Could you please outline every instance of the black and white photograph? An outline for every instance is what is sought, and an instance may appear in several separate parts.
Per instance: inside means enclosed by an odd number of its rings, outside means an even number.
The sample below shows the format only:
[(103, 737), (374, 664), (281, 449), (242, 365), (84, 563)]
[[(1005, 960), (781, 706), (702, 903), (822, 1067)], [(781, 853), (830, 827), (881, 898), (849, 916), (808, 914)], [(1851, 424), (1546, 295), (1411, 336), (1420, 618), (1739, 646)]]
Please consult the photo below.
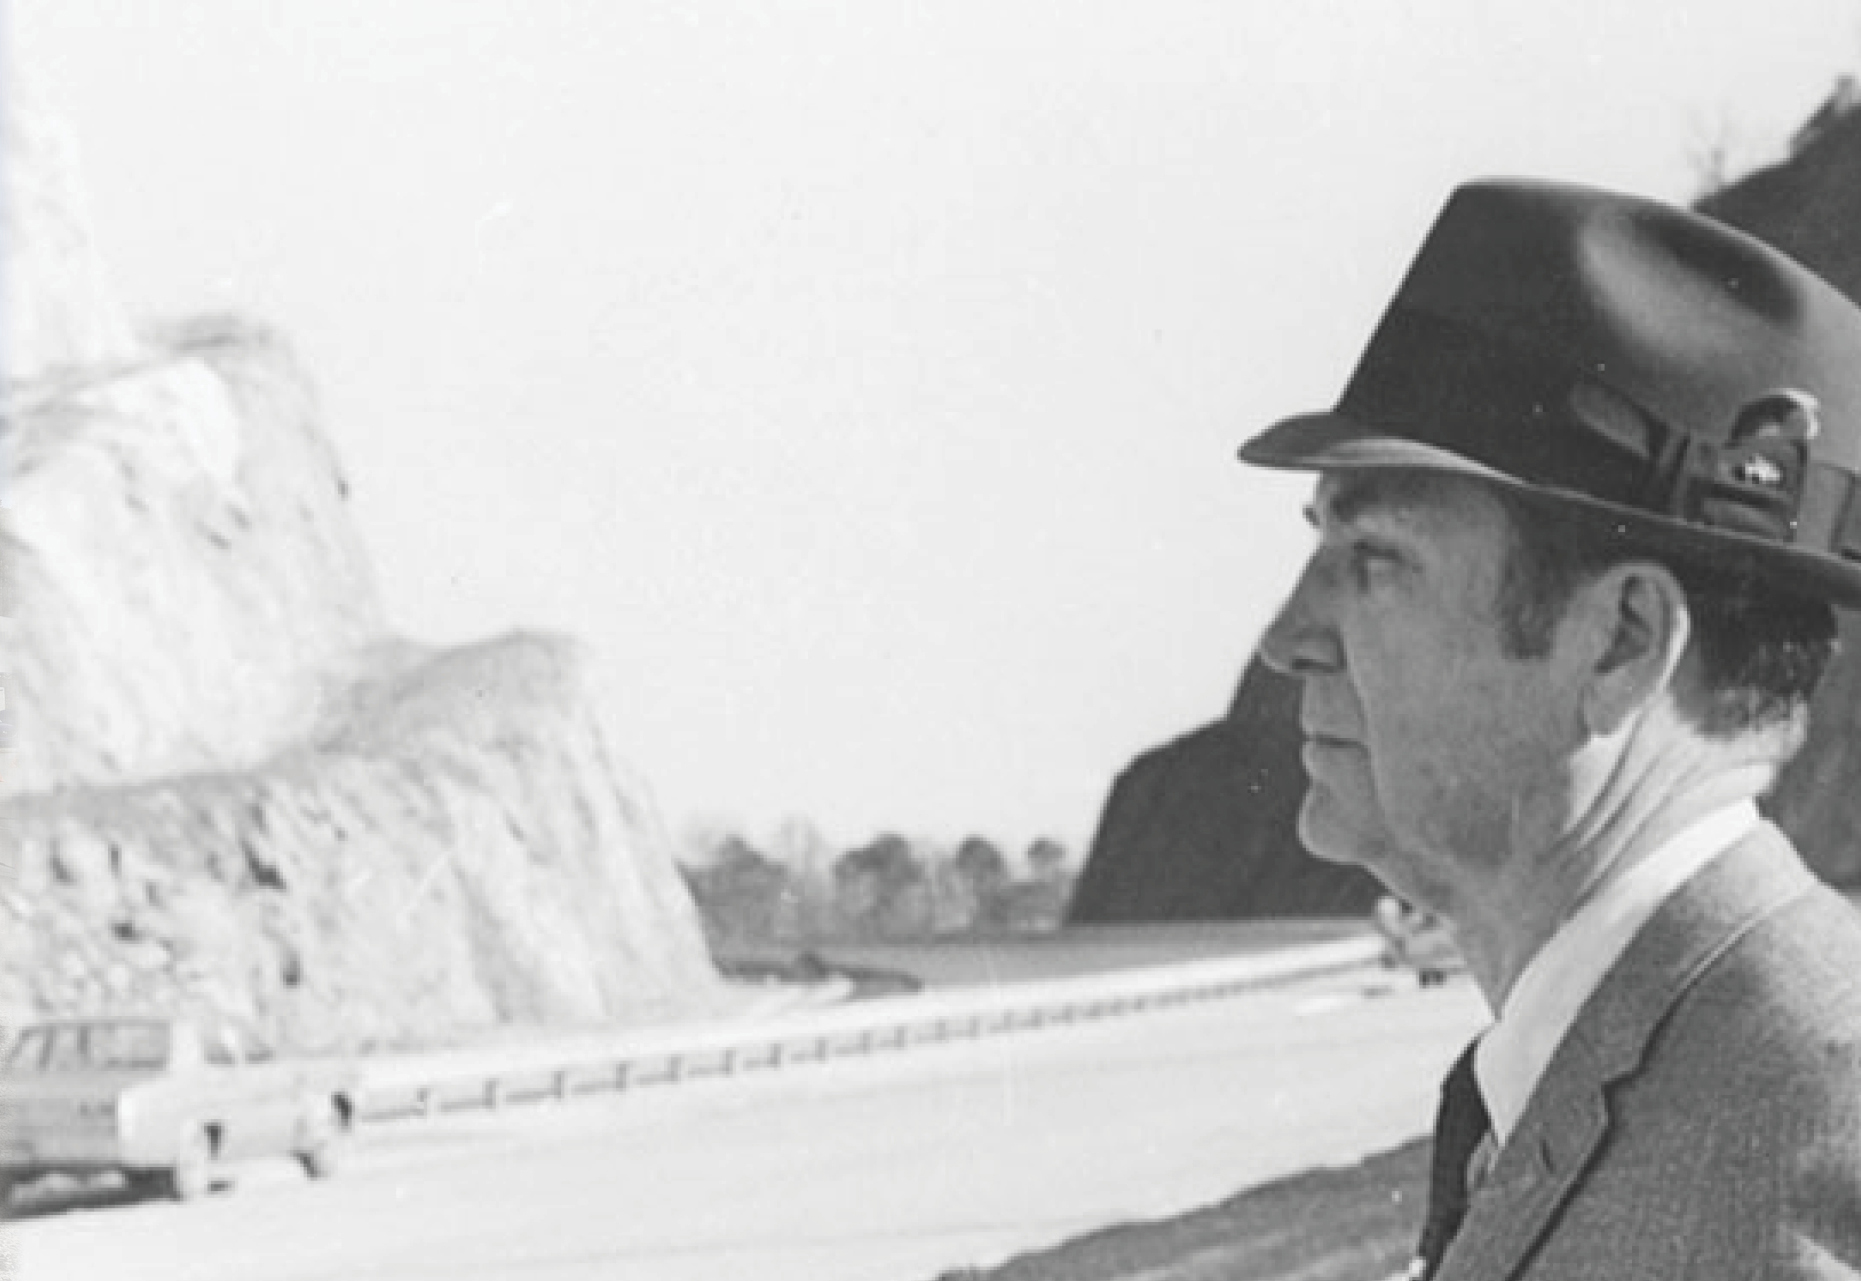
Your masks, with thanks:
[(1393, 0), (0, 0), (0, 1281), (1861, 1281), (1861, 1)]

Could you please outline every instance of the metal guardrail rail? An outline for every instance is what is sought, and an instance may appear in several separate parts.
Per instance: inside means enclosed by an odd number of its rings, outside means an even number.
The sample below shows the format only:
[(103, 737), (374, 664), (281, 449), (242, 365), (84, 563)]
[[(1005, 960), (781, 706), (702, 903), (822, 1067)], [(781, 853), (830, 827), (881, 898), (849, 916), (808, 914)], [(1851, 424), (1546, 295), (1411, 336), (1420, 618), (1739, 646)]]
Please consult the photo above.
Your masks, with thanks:
[(887, 1052), (1158, 1010), (1175, 1005), (1223, 999), (1277, 984), (1371, 964), (1383, 955), (1381, 940), (1367, 937), (1305, 946), (1263, 956), (1208, 960), (994, 988), (902, 996), (735, 1023), (558, 1038), (532, 1045), (435, 1052), (362, 1062), (359, 1119), (374, 1122), (426, 1118), (457, 1111), (539, 1102), (563, 1102), (585, 1096)]

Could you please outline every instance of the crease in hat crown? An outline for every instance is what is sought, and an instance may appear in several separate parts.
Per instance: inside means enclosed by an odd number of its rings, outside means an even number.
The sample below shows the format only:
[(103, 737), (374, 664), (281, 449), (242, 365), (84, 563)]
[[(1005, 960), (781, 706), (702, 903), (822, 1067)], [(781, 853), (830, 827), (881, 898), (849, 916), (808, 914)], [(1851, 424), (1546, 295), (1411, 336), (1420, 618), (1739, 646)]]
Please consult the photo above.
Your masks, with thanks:
[(1286, 418), (1246, 442), (1241, 459), (1261, 466), (1307, 470), (1408, 467), (1469, 473), (1611, 517), (1651, 552), (1687, 557), (1730, 557), (1794, 590), (1861, 607), (1861, 308), (1780, 251), (1702, 215), (1642, 198), (1567, 184), (1489, 179), (1455, 189), (1420, 247), (1332, 411)]

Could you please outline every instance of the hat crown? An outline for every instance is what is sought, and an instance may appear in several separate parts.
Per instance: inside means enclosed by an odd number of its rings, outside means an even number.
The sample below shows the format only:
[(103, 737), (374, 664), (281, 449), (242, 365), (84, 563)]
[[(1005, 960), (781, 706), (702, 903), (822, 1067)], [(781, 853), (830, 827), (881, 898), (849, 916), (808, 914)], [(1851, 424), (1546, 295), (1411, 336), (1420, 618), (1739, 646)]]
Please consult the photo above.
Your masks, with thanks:
[(1323, 469), (1402, 466), (1468, 472), (1604, 513), (1621, 535), (1659, 553), (1763, 572), (1779, 585), (1861, 607), (1861, 308), (1798, 263), (1756, 239), (1696, 213), (1627, 195), (1555, 183), (1492, 180), (1467, 184), (1452, 193), (1405, 275), (1332, 413), (1288, 419), (1247, 443), (1241, 457), (1268, 466)]
[(1391, 305), (1468, 326), (1500, 343), (1610, 387), (1671, 428), (1710, 440), (1723, 441), (1745, 405), (1778, 390), (1794, 389), (1816, 397), (1827, 421), (1841, 425), (1824, 446), (1823, 460), (1861, 472), (1861, 313), (1839, 292), (1779, 252), (1714, 220), (1652, 201), (1571, 185), (1486, 180), (1461, 186), (1447, 202)]

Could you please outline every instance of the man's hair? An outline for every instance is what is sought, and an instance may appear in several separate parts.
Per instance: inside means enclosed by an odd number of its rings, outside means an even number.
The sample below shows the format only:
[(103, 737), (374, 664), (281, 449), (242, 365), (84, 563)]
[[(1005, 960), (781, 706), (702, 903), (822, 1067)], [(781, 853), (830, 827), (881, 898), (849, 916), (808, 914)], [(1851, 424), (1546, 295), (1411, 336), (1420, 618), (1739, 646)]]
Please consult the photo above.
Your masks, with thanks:
[(1694, 711), (1699, 729), (1709, 736), (1722, 738), (1799, 723), (1837, 647), (1834, 611), (1827, 602), (1775, 590), (1749, 573), (1704, 567), (1673, 557), (1648, 554), (1596, 517), (1591, 521), (1548, 509), (1503, 486), (1490, 487), (1508, 516), (1511, 538), (1496, 601), (1503, 644), (1513, 658), (1541, 657), (1549, 652), (1553, 632), (1578, 587), (1613, 565), (1635, 559), (1654, 559), (1672, 572), (1683, 588), (1692, 622), (1692, 643), (1699, 657), (1704, 703)]

